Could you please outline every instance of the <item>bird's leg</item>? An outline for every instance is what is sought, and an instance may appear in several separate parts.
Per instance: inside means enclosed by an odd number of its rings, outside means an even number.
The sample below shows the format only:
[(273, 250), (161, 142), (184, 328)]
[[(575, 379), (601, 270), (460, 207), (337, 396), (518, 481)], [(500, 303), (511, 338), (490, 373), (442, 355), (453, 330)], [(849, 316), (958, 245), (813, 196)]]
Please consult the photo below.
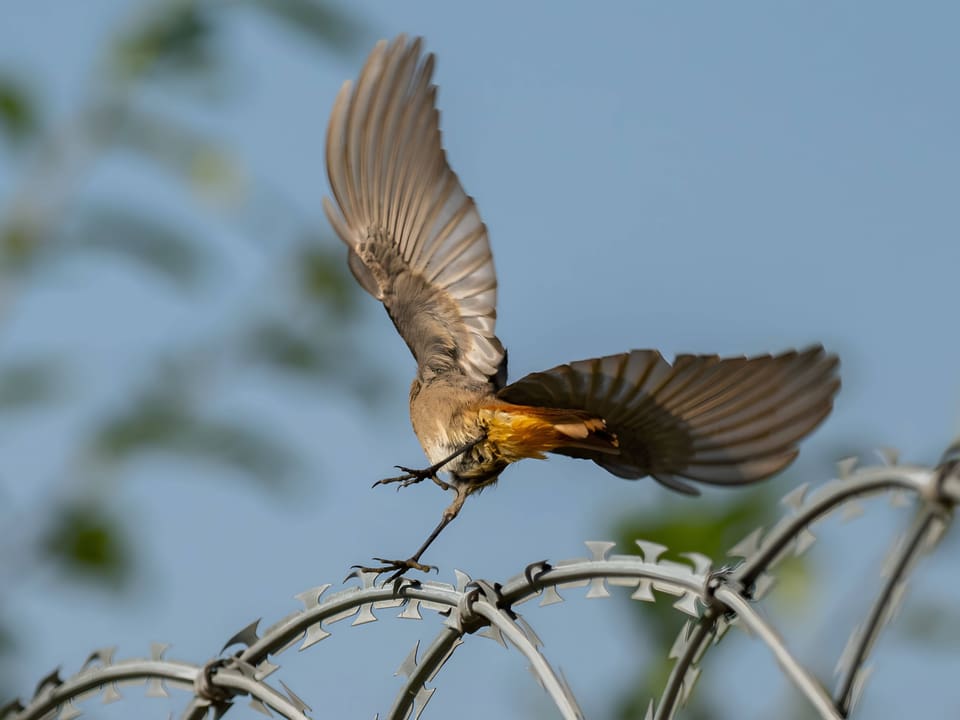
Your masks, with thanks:
[(376, 567), (361, 566), (357, 565), (351, 567), (361, 571), (381, 574), (392, 571), (393, 573), (384, 583), (389, 583), (398, 579), (408, 571), (413, 569), (425, 572), (436, 569), (437, 567), (419, 563), (421, 556), (436, 539), (445, 527), (457, 517), (466, 499), (472, 491), (474, 486), (466, 485), (459, 485), (453, 488), (456, 493), (456, 497), (444, 511), (440, 522), (414, 554), (406, 560), (393, 560), (376, 557), (372, 559), (383, 564)]
[(444, 459), (424, 469), (417, 470), (397, 465), (396, 468), (402, 470), (405, 474), (400, 476), (378, 480), (372, 487), (394, 483), (400, 483), (400, 487), (405, 487), (409, 485), (418, 483), (426, 479), (431, 479), (444, 490), (452, 489), (450, 485), (437, 477), (437, 472), (450, 462), (468, 452), (486, 439), (486, 434), (481, 434), (480, 436), (461, 447)]

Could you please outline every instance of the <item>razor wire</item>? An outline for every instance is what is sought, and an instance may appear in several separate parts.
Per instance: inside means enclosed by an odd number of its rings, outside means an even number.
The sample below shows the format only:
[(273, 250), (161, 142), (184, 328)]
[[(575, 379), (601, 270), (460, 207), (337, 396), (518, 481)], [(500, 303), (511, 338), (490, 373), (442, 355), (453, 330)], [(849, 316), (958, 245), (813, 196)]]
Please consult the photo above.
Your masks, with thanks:
[[(149, 659), (116, 660), (113, 647), (93, 651), (75, 674), (63, 679), (56, 670), (40, 680), (32, 697), (24, 704), (18, 698), (0, 708), (1, 720), (72, 720), (83, 715), (82, 703), (98, 696), (105, 703), (122, 700), (119, 684), (144, 683), (147, 697), (166, 697), (172, 688), (192, 695), (181, 718), (189, 720), (224, 716), (238, 698), (249, 698), (249, 705), (269, 716), (272, 711), (292, 720), (309, 720), (310, 706), (281, 680), (270, 677), (281, 667), (274, 661), (290, 649), (308, 650), (332, 634), (331, 626), (352, 617), (351, 626), (377, 621), (378, 613), (400, 610), (396, 617), (421, 620), (425, 611), (442, 617), (441, 628), (421, 653), (419, 640), (398, 667), (404, 681), (385, 717), (389, 720), (419, 719), (436, 690), (439, 672), (471, 634), (514, 646), (528, 661), (533, 674), (564, 718), (584, 717), (564, 676), (551, 667), (535, 631), (516, 608), (535, 599), (541, 607), (563, 603), (562, 591), (586, 588), (585, 598), (608, 598), (611, 586), (629, 589), (631, 599), (654, 603), (660, 594), (674, 597), (673, 608), (688, 617), (668, 656), (675, 662), (659, 697), (648, 702), (646, 720), (672, 719), (693, 691), (709, 647), (719, 641), (731, 627), (740, 626), (769, 649), (782, 671), (820, 719), (848, 718), (863, 690), (870, 671), (867, 660), (883, 628), (891, 621), (905, 595), (907, 580), (921, 557), (934, 549), (945, 534), (960, 496), (960, 440), (956, 441), (937, 466), (899, 465), (895, 452), (882, 451), (883, 464), (858, 469), (854, 459), (839, 462), (839, 476), (817, 488), (798, 486), (782, 500), (788, 511), (766, 534), (758, 528), (728, 552), (740, 562), (715, 568), (710, 558), (696, 553), (682, 554), (683, 563), (663, 558), (667, 547), (647, 540), (635, 540), (639, 554), (613, 554), (614, 542), (587, 541), (589, 557), (531, 564), (502, 584), (476, 579), (456, 570), (454, 584), (405, 578), (377, 585), (375, 573), (357, 572), (346, 579), (356, 584), (331, 592), (327, 583), (294, 596), (304, 606), (260, 632), (259, 620), (246, 626), (227, 641), (217, 658), (203, 665), (165, 659), (166, 645), (153, 645)], [(775, 628), (756, 609), (774, 584), (776, 565), (787, 557), (803, 555), (816, 539), (811, 527), (835, 511), (856, 515), (859, 499), (887, 493), (895, 506), (909, 506), (911, 495), (917, 500), (912, 525), (893, 545), (885, 569), (885, 580), (837, 661), (838, 681), (834, 693), (796, 659)], [(226, 649), (239, 645), (243, 649), (224, 656)]]

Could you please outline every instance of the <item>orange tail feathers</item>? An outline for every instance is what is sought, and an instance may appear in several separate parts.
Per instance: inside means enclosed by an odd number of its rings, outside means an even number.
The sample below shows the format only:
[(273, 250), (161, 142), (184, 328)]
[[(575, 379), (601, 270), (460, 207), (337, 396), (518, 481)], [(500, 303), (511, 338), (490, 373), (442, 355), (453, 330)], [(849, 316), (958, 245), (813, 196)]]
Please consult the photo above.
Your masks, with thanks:
[(504, 459), (511, 462), (524, 458), (544, 459), (544, 453), (563, 448), (577, 448), (613, 454), (617, 454), (619, 444), (616, 435), (608, 430), (603, 419), (585, 411), (527, 406), (500, 402), (480, 409), (480, 415), (486, 429), (488, 441), (495, 446)]

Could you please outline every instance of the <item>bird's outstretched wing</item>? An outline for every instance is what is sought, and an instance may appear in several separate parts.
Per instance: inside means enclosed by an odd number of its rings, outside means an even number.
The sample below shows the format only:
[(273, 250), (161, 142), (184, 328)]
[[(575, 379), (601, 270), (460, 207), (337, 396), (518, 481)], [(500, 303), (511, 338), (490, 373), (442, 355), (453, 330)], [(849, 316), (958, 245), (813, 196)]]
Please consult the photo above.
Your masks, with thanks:
[(326, 151), (327, 170), (336, 205), (324, 198), (324, 210), (337, 233), (349, 249), (349, 265), (358, 282), (382, 303), (422, 369), (437, 373), (460, 372), (483, 382), (496, 376), (504, 358), (504, 349), (495, 334), (496, 278), (486, 230), (472, 198), (467, 196), (447, 162), (441, 142), (435, 85), (431, 84), (434, 56), (421, 57), (421, 39), (410, 42), (402, 34), (388, 44), (382, 40), (372, 51), (355, 85), (346, 81), (336, 99), (327, 132)]
[(584, 410), (604, 419), (619, 441), (619, 454), (572, 448), (558, 448), (554, 452), (590, 459), (617, 476), (632, 479), (650, 475), (672, 489), (695, 494), (696, 489), (679, 478), (720, 485), (744, 484), (765, 479), (789, 465), (799, 452), (795, 446), (829, 414), (839, 383), (837, 358), (818, 346), (774, 356), (720, 358), (716, 356), (679, 355), (671, 366), (657, 351), (642, 350), (561, 365), (544, 372), (533, 373), (500, 390), (499, 398), (517, 404)]

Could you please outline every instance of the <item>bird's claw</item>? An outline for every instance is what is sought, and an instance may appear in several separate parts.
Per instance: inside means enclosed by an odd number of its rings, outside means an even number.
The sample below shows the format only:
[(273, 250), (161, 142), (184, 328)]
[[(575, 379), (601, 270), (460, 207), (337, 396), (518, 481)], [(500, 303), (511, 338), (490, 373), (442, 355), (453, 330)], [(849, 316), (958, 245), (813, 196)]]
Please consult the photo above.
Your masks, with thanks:
[(417, 469), (396, 465), (395, 467), (405, 473), (399, 476), (382, 479), (375, 482), (372, 487), (389, 484), (398, 483), (398, 489), (422, 482), (423, 480), (430, 479), (443, 489), (446, 490), (451, 487), (437, 476), (435, 468)]
[(372, 559), (381, 564), (380, 566), (373, 567), (358, 565), (351, 566), (351, 568), (363, 572), (371, 572), (380, 575), (389, 572), (394, 573), (384, 581), (385, 585), (397, 580), (407, 572), (411, 570), (417, 570), (426, 573), (433, 571), (438, 571), (437, 567), (421, 563), (412, 558), (401, 560), (386, 559), (378, 557)]

